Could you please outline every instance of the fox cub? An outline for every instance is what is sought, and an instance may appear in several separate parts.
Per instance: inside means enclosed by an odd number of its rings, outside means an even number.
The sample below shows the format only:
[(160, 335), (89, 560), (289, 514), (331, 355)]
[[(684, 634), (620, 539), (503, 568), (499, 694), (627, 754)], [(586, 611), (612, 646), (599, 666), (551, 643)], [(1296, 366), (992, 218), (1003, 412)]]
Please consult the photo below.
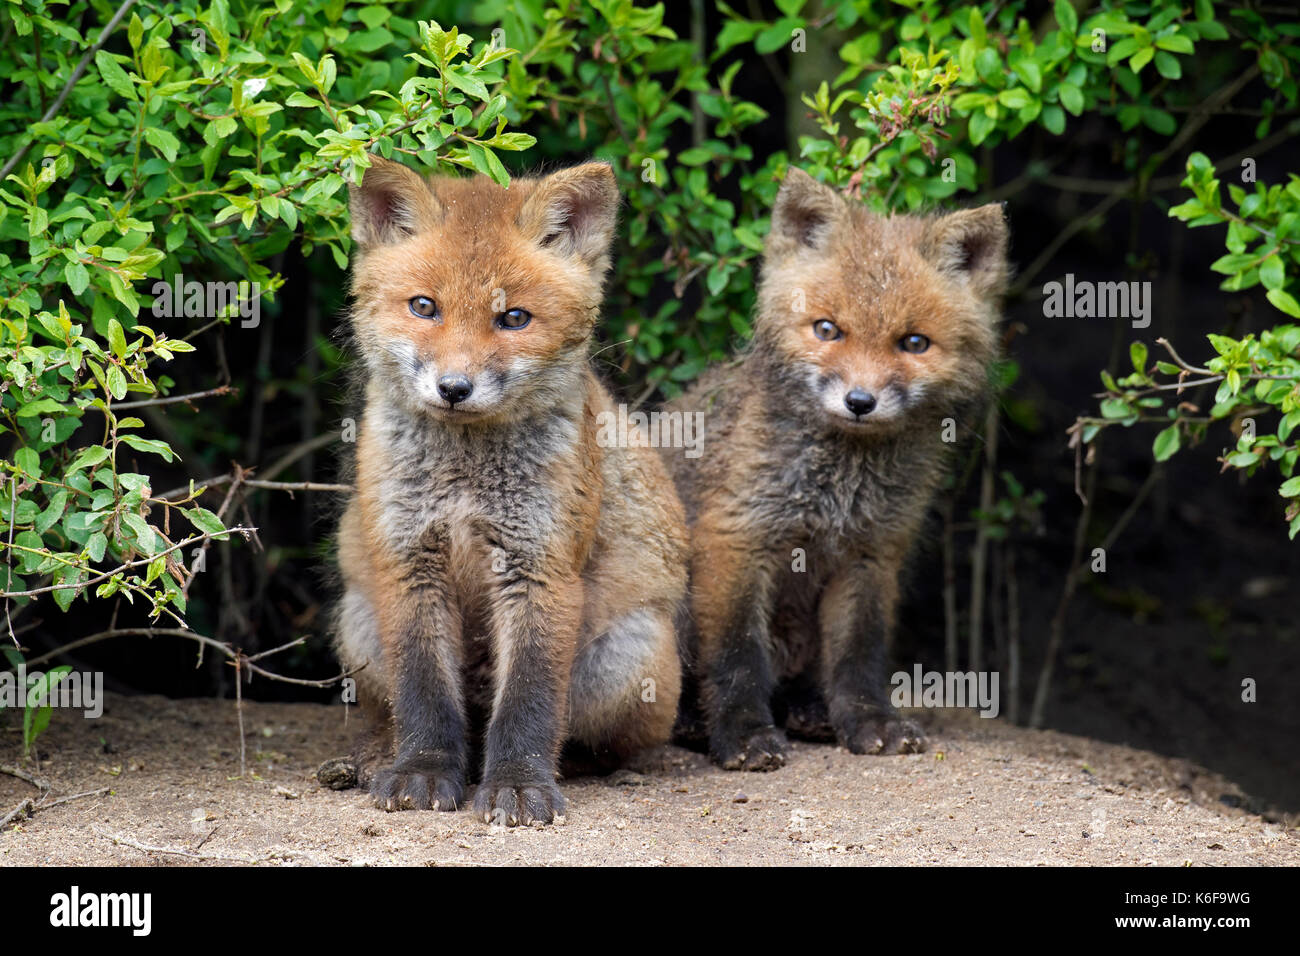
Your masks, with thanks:
[(356, 453), (355, 489), (338, 528), (338, 558), (345, 588), (336, 619), (336, 648), (345, 666), (358, 668), (358, 700), (374, 721), (357, 747), (358, 776), (381, 808), (455, 810), (482, 760), (473, 811), (485, 820), (513, 825), (550, 823), (565, 807), (556, 779), (562, 743), (583, 759), (608, 768), (640, 748), (668, 740), (678, 704), (680, 669), (674, 622), (685, 596), (687, 543), (684, 515), (667, 474), (651, 449), (600, 447), (597, 421), (614, 405), (591, 369), (587, 351), (598, 315), (619, 199), (610, 166), (593, 162), (501, 188), (485, 177), (424, 179), (403, 165), (376, 158), (350, 199), (352, 234), (358, 246), (352, 285), (351, 334), (364, 363), (365, 404)]
[[(924, 735), (889, 704), (884, 668), (903, 562), (943, 473), (945, 420), (967, 411), (980, 401), (995, 352), (996, 303), (1006, 281), (1007, 230), (998, 204), (941, 216), (877, 216), (792, 167), (777, 197), (766, 245), (751, 345), (734, 364), (711, 371), (671, 408), (704, 414), (706, 454), (696, 459), (666, 455), (692, 528), (691, 586), (694, 635), (686, 642), (700, 679), (699, 691), (712, 757), (727, 769), (772, 770), (784, 764), (786, 745), (776, 717), (793, 736), (838, 740), (856, 754), (923, 750)], [(683, 702), (682, 734), (691, 732), (691, 689)]]

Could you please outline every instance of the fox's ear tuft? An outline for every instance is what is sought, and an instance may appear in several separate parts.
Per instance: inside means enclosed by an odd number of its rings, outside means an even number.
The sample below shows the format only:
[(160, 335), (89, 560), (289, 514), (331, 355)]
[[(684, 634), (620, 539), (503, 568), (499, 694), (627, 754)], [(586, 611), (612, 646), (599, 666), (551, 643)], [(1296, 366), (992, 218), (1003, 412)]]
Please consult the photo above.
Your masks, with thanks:
[(520, 230), (530, 239), (563, 255), (579, 259), (593, 269), (603, 269), (614, 232), (619, 200), (619, 194), (611, 166), (604, 162), (590, 162), (553, 173), (538, 182), (521, 207), (517, 220)]
[(802, 248), (820, 249), (826, 244), (835, 221), (844, 211), (844, 201), (833, 189), (819, 182), (799, 168), (791, 166), (777, 196), (773, 210), (766, 250), (769, 255), (787, 254)]
[(361, 245), (389, 243), (404, 240), (435, 224), (441, 217), (442, 208), (426, 180), (403, 164), (372, 155), (372, 165), (364, 171), (361, 186), (350, 185), (351, 236)]
[(1008, 233), (1002, 203), (991, 203), (977, 208), (948, 214), (932, 221), (926, 231), (923, 251), (942, 273), (965, 282), (978, 294), (985, 297), (1001, 294), (1008, 276), (1007, 250)]

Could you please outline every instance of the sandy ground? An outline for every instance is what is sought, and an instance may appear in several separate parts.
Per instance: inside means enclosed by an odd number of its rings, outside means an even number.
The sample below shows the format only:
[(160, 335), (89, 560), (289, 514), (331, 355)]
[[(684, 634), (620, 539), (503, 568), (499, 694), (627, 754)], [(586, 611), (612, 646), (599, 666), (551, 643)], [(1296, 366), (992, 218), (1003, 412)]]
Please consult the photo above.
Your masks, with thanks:
[[(0, 865), (160, 865), (258, 862), (264, 865), (620, 864), (625, 865), (873, 864), (1172, 865), (1300, 865), (1300, 832), (1294, 819), (1267, 819), (1239, 808), (1249, 803), (1230, 782), (1179, 760), (1048, 731), (1028, 731), (963, 713), (922, 713), (931, 735), (929, 752), (911, 756), (859, 757), (826, 745), (796, 744), (787, 767), (768, 774), (722, 772), (698, 754), (667, 746), (611, 777), (578, 779), (562, 784), (570, 807), (564, 824), (544, 829), (489, 827), (465, 813), (382, 812), (356, 790), (333, 792), (315, 782), (318, 764), (350, 749), (342, 706), (246, 703), (248, 774), (239, 777), (239, 732), (233, 702), (109, 696), (103, 717), (93, 722), (60, 712), (38, 744), (41, 766), (23, 765), (51, 785), (44, 802), (103, 788), (110, 792), (43, 807), (0, 832)], [(0, 773), (0, 817), (41, 791), (20, 779)], [(14, 731), (0, 733), (0, 764), (19, 763)]]

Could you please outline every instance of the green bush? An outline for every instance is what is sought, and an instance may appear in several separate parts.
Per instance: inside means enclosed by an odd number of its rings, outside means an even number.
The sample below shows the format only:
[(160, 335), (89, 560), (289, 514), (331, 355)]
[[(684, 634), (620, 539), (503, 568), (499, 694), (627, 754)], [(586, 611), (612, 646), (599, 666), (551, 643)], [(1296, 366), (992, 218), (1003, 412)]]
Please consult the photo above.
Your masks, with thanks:
[[(362, 178), (371, 152), (444, 172), (477, 170), (499, 182), (547, 158), (592, 155), (612, 162), (627, 200), (606, 314), (612, 353), (599, 357), (635, 396), (672, 395), (748, 334), (756, 268), (778, 179), (791, 161), (880, 209), (918, 210), (989, 186), (986, 159), (993, 146), (1031, 131), (1068, 141), (1072, 124), (1090, 117), (1113, 126), (1133, 195), (1140, 200), (1155, 173), (1199, 127), (1192, 61), (1233, 52), (1228, 65), (1267, 82), (1257, 136), (1270, 136), (1274, 115), (1296, 107), (1297, 24), (1272, 22), (1247, 6), (1183, 2), (1039, 4), (780, 0), (771, 19), (746, 18), (721, 2), (717, 36), (681, 37), (665, 26), (663, 4), (523, 0), (369, 5), (338, 0), (133, 4), (12, 2), (5, 4), (0, 139), (0, 362), (5, 366), (0, 418), (6, 607), (46, 596), (65, 609), (76, 596), (141, 598), (153, 613), (183, 620), (193, 549), (234, 532), (198, 501), (202, 488), (163, 498), (149, 463), (173, 463), (175, 451), (132, 410), (198, 393), (166, 374), (174, 354), (206, 349), (213, 327), (247, 322), (282, 289), (285, 251), (327, 249), (340, 271), (348, 265), (345, 186)], [(1227, 221), (1229, 255), (1215, 264), (1233, 290), (1261, 283), (1279, 312), (1297, 316), (1297, 185), (1232, 189), (1238, 212), (1222, 210), (1211, 158), (1193, 157), (1187, 175), (1195, 198), (1171, 211), (1194, 226)], [(1217, 355), (1191, 373), (1222, 378), (1211, 420), (1239, 417), (1253, 401), (1282, 415), (1276, 434), (1243, 436), (1227, 465), (1254, 471), (1267, 458), (1278, 462), (1288, 498), (1300, 496), (1289, 437), (1298, 421), (1294, 325), (1255, 337), (1212, 339)], [(810, 114), (793, 156), (779, 149), (756, 157), (751, 134), (769, 114), (736, 93), (741, 73), (768, 69), (777, 50), (807, 51), (822, 79), (805, 90), (787, 80), (792, 114)], [(1080, 423), (1084, 443), (1108, 423), (1165, 422), (1154, 451), (1162, 459), (1203, 430), (1189, 411), (1156, 412), (1169, 362), (1149, 371), (1144, 347), (1124, 381), (1107, 376), (1102, 417)], [(246, 286), (184, 319), (164, 315), (174, 277)], [(1167, 148), (1139, 149), (1154, 136)]]

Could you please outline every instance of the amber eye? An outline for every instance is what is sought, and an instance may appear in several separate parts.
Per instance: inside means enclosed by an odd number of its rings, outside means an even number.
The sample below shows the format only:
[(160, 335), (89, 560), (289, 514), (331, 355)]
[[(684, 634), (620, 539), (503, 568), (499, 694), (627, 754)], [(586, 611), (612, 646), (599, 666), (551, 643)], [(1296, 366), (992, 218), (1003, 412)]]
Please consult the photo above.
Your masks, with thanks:
[(435, 318), (439, 315), (437, 304), (432, 298), (425, 296), (417, 296), (410, 299), (408, 303), (408, 307), (412, 314), (418, 317), (425, 318)]
[(500, 314), (496, 318), (496, 322), (499, 328), (514, 330), (521, 329), (528, 325), (532, 318), (532, 314), (523, 309), (514, 308)]
[(814, 321), (813, 326), (814, 334), (820, 339), (826, 341), (832, 341), (841, 338), (843, 333), (835, 323), (828, 319), (822, 319)]
[(909, 353), (918, 354), (927, 350), (930, 346), (930, 342), (929, 338), (921, 334), (917, 334), (913, 333), (905, 336), (900, 340), (899, 345), (902, 350)]

